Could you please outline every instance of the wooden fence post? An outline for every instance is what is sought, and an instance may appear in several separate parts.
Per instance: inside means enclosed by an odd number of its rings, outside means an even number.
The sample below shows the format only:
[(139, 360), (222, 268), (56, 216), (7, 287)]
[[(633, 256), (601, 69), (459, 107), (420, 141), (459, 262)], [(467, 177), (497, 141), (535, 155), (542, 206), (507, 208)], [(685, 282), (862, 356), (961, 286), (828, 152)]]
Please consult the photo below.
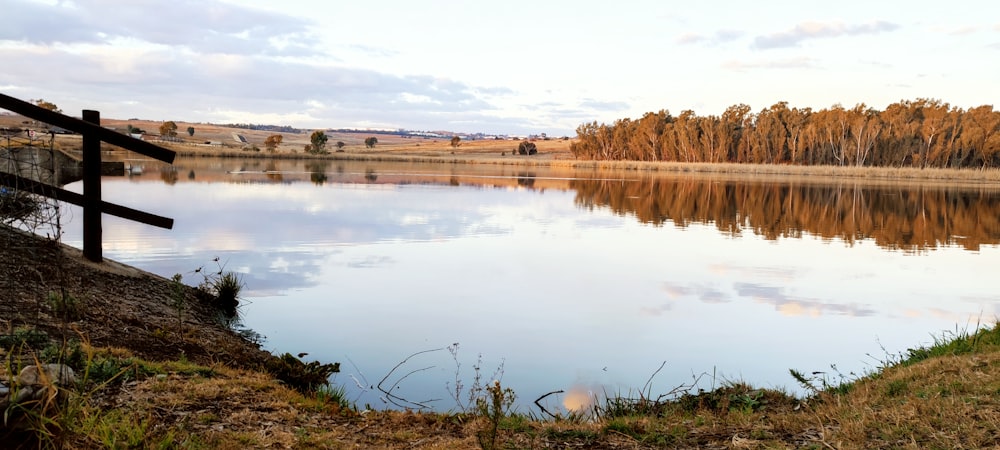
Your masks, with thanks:
[[(83, 161), (83, 193), (85, 200), (83, 207), (83, 255), (89, 260), (95, 262), (102, 262), (102, 231), (101, 218), (102, 214), (101, 201), (101, 142), (100, 137), (92, 133), (84, 133), (82, 139)], [(100, 112), (91, 110), (82, 110), (82, 120), (100, 126)]]

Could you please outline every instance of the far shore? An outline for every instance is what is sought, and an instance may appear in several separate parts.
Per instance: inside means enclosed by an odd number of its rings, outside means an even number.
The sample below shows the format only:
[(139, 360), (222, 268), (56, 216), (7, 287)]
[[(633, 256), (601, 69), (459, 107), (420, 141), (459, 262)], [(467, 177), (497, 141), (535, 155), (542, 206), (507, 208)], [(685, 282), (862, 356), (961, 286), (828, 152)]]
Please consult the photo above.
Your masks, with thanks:
[(539, 155), (516, 155), (504, 148), (515, 145), (508, 141), (476, 146), (474, 150), (464, 148), (450, 149), (445, 142), (437, 146), (415, 147), (411, 146), (387, 145), (365, 150), (353, 149), (341, 152), (333, 151), (326, 154), (311, 154), (298, 151), (243, 151), (232, 149), (216, 149), (178, 145), (165, 145), (184, 157), (257, 158), (348, 161), (399, 162), (439, 164), (473, 164), (547, 168), (558, 170), (584, 170), (606, 172), (629, 172), (634, 174), (703, 176), (723, 178), (790, 178), (811, 181), (824, 181), (850, 179), (861, 181), (892, 182), (930, 182), (967, 185), (1000, 185), (1000, 169), (954, 169), (890, 167), (810, 166), (726, 163), (706, 163), (576, 160), (568, 150), (569, 144), (563, 143), (549, 146), (543, 141), (538, 141)]
[[(539, 149), (536, 155), (518, 155), (516, 151), (519, 140), (481, 140), (463, 141), (453, 147), (449, 139), (419, 138), (377, 134), (378, 143), (369, 149), (363, 142), (370, 134), (359, 132), (343, 133), (329, 132), (325, 155), (304, 152), (305, 145), (309, 144), (309, 135), (302, 133), (277, 133), (283, 136), (282, 143), (273, 150), (265, 149), (265, 137), (276, 133), (271, 132), (191, 124), (197, 130), (193, 136), (181, 135), (178, 142), (152, 141), (185, 157), (308, 159), (392, 162), (505, 165), (527, 167), (543, 167), (561, 170), (627, 171), (633, 173), (728, 177), (774, 177), (783, 179), (791, 177), (817, 181), (852, 179), (863, 181), (935, 182), (980, 185), (1000, 184), (1000, 168), (953, 169), (890, 167), (766, 165), (760, 164), (577, 160), (569, 150), (575, 138), (564, 137), (531, 140)], [(80, 136), (60, 136), (56, 142), (63, 150), (79, 150)], [(233, 135), (241, 135), (249, 144), (234, 144)], [(142, 126), (155, 129), (156, 122), (135, 122)], [(107, 124), (121, 126), (127, 122), (109, 120)], [(177, 123), (183, 130), (188, 123)], [(106, 148), (110, 151), (120, 150), (116, 147)]]

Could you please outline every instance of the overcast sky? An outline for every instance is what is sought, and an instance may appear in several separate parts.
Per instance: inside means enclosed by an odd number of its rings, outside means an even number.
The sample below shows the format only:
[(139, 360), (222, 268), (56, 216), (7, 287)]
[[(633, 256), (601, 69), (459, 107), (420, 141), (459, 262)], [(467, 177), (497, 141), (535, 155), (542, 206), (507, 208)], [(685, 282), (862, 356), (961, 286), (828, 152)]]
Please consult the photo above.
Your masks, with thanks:
[(83, 109), (100, 109), (102, 117), (225, 123), (262, 123), (310, 128), (360, 127), (521, 134), (572, 135), (580, 123), (640, 117), (644, 112), (666, 109), (675, 115), (688, 108), (700, 115), (719, 115), (729, 106), (745, 102), (756, 112), (782, 100), (795, 107), (823, 108), (861, 103), (880, 109), (902, 99), (935, 98), (962, 108), (997, 103), (1000, 93), (1000, 4), (995, 1), (853, 0), (827, 1), (711, 1), (623, 0), (618, 2), (569, 0), (440, 1), (338, 0), (0, 0), (0, 92), (26, 100), (44, 98), (75, 116)]

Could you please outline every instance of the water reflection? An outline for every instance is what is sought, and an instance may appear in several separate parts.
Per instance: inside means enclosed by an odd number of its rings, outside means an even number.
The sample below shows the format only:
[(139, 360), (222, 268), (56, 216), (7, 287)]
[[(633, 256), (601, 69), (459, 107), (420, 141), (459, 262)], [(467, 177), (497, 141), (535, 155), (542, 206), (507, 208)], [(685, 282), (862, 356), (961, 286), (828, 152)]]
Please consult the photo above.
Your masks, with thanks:
[[(195, 180), (196, 170), (202, 174), (198, 181), (222, 181), (238, 183), (284, 183), (308, 180), (314, 184), (336, 183), (431, 184), (456, 186), (515, 187), (540, 190), (553, 189), (576, 192), (575, 204), (585, 208), (608, 208), (616, 214), (633, 216), (643, 223), (684, 227), (694, 223), (711, 225), (727, 236), (738, 236), (748, 231), (772, 240), (780, 238), (801, 238), (804, 233), (824, 238), (842, 240), (850, 245), (869, 238), (882, 248), (917, 252), (954, 244), (975, 252), (983, 245), (997, 245), (1000, 241), (1000, 187), (990, 185), (963, 187), (934, 184), (906, 184), (843, 182), (820, 183), (801, 181), (764, 182), (751, 179), (727, 179), (711, 176), (644, 175), (543, 168), (528, 170), (515, 167), (449, 166), (450, 171), (443, 174), (441, 165), (397, 162), (372, 164), (368, 162), (316, 160), (223, 160), (203, 158), (181, 160), (173, 167), (160, 169), (160, 179), (169, 185), (178, 182), (178, 172), (189, 171), (188, 180)], [(151, 179), (137, 176), (133, 180)]]
[(742, 182), (692, 178), (651, 178), (627, 183), (613, 181), (571, 180), (569, 186), (577, 192), (576, 203), (585, 207), (607, 207), (619, 214), (635, 215), (642, 223), (661, 225), (669, 222), (682, 227), (694, 223), (713, 225), (725, 235), (737, 236), (747, 230), (771, 240), (781, 237), (801, 238), (804, 232), (830, 240), (836, 238), (850, 244), (870, 238), (883, 248), (917, 251), (957, 244), (968, 250), (979, 250), (981, 245), (996, 245), (1000, 240), (1000, 188), (961, 188), (939, 186), (877, 186), (861, 184), (820, 185), (813, 183)]
[[(150, 166), (142, 175), (104, 180), (104, 192), (110, 202), (142, 206), (176, 219), (175, 230), (164, 231), (106, 217), (105, 255), (165, 276), (189, 272), (217, 256), (245, 277), (251, 303), (246, 312), (248, 325), (267, 336), (270, 348), (343, 363), (342, 384), (372, 386), (411, 353), (461, 342), (463, 380), (481, 352), (485, 372), (504, 364), (504, 379), (525, 402), (561, 388), (568, 393), (552, 402), (580, 405), (589, 393), (640, 388), (663, 360), (670, 361), (654, 388), (668, 390), (704, 370), (766, 386), (794, 387), (786, 369), (824, 370), (833, 362), (846, 371), (865, 369), (864, 354), (903, 350), (926, 341), (937, 331), (989, 319), (1000, 311), (992, 273), (1000, 260), (995, 223), (997, 196), (987, 189), (969, 190), (917, 187), (762, 183), (525, 168), (336, 161), (178, 160), (177, 173), (196, 173), (169, 184)], [(448, 397), (444, 383), (455, 379), (455, 362), (446, 351), (416, 357), (397, 373), (433, 366), (400, 382), (400, 395), (414, 401)], [(901, 225), (906, 220), (915, 231), (909, 241), (889, 239)], [(351, 394), (379, 406), (379, 393), (362, 389)], [(433, 404), (442, 410), (455, 406), (446, 399)], [(75, 226), (67, 226), (67, 242), (73, 244)], [(320, 171), (327, 179), (320, 184), (311, 178)]]

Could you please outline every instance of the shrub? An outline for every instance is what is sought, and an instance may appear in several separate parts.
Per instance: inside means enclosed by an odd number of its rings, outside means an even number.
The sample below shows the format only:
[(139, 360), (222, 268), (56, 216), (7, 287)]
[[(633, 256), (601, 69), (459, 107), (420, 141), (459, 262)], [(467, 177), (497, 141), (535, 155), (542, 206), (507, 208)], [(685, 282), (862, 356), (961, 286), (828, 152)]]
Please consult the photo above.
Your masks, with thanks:
[(340, 363), (322, 364), (316, 361), (305, 363), (289, 353), (285, 354), (269, 359), (266, 364), (267, 371), (291, 387), (302, 393), (309, 393), (316, 392), (320, 387), (329, 385), (329, 377), (334, 373), (339, 373)]

